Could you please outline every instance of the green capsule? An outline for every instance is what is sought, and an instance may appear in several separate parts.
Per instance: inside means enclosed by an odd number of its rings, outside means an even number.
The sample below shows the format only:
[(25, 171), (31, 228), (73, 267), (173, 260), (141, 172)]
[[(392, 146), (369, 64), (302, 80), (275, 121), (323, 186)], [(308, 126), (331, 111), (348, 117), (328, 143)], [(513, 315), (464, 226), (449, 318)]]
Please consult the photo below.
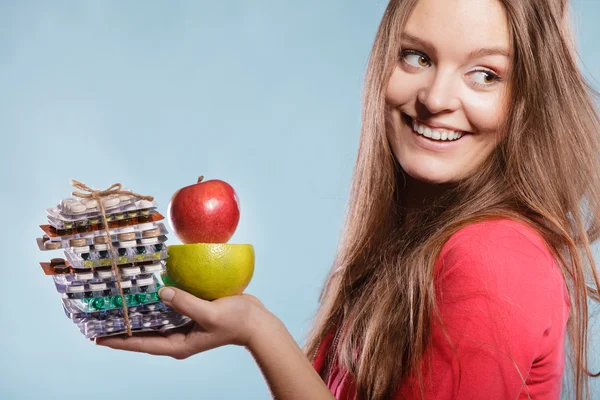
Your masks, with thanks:
[(104, 298), (97, 298), (92, 300), (92, 306), (98, 310), (103, 310), (105, 307), (105, 302)]
[(136, 296), (137, 295), (130, 295), (128, 296), (127, 297), (127, 303), (128, 307), (137, 306), (139, 305), (139, 302)]
[(146, 304), (148, 302), (148, 298), (147, 298), (146, 294), (136, 294), (136, 300), (141, 304)]
[(112, 303), (114, 308), (122, 308), (123, 304), (123, 301), (121, 297), (119, 296), (114, 296), (112, 299), (111, 303)]

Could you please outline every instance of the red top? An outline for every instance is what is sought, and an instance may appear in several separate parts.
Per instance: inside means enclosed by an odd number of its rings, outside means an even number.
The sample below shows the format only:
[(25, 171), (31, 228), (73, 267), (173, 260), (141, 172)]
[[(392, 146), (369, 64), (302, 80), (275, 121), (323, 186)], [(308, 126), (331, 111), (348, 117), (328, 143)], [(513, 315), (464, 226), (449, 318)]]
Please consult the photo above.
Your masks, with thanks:
[[(559, 399), (565, 360), (565, 336), (569, 307), (568, 295), (562, 274), (550, 252), (537, 232), (524, 224), (510, 220), (492, 220), (469, 225), (455, 233), (443, 247), (435, 269), (436, 294), (442, 320), (455, 347), (451, 347), (439, 323), (434, 318), (431, 329), (431, 341), (424, 358), (423, 371), (426, 399), (444, 400), (449, 399), (528, 399)], [(346, 370), (335, 367), (326, 384), (338, 400), (355, 399), (356, 392), (352, 376)], [(406, 379), (400, 383), (396, 399), (420, 399), (419, 387), (415, 379)], [(331, 331), (320, 345), (313, 365), (318, 372), (323, 368), (333, 336)]]

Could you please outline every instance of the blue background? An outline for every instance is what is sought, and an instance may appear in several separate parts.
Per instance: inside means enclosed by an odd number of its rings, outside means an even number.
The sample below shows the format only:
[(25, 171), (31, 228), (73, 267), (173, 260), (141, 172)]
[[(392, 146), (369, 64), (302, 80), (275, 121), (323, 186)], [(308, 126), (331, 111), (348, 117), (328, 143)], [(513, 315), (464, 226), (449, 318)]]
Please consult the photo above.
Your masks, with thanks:
[[(247, 291), (259, 297), (284, 322), (298, 342), (302, 344), (316, 308), (319, 291), (333, 258), (340, 230), (356, 153), (360, 124), (360, 97), (367, 56), (386, 3), (382, 0), (363, 1), (321, 0), (287, 1), (0, 1), (0, 133), (2, 140), (0, 163), (2, 226), (2, 299), (0, 306), (0, 399), (70, 398), (105, 399), (188, 397), (207, 399), (268, 399), (268, 389), (252, 358), (243, 348), (225, 347), (181, 361), (94, 347), (65, 317), (51, 279), (43, 274), (38, 264), (49, 256), (38, 251), (33, 238), (41, 236), (38, 225), (45, 222), (45, 210), (70, 194), (71, 177), (101, 189), (118, 180), (138, 192), (155, 196), (163, 213), (171, 196), (178, 188), (194, 183), (198, 175), (230, 182), (240, 197), (242, 214), (238, 230), (230, 242), (256, 245), (257, 271)], [(578, 0), (574, 4), (582, 63), (595, 88), (599, 88), (600, 64), (597, 41), (600, 36), (600, 3), (595, 0)], [(592, 367), (600, 367), (596, 328), (592, 326)], [(596, 395), (600, 395), (600, 383), (594, 383)]]

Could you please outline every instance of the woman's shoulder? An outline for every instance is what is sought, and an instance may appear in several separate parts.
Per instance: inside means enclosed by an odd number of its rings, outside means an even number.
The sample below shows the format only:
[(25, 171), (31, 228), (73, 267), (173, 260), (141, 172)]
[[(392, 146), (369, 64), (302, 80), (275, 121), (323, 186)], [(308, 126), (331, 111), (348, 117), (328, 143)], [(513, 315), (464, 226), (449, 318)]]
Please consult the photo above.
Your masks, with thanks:
[(438, 274), (444, 277), (476, 278), (482, 283), (506, 286), (519, 286), (525, 281), (530, 287), (538, 286), (547, 290), (548, 286), (559, 289), (564, 287), (564, 280), (560, 269), (548, 245), (541, 235), (534, 228), (523, 222), (509, 219), (493, 219), (474, 223), (466, 226), (454, 233), (442, 248), (436, 268)]
[(535, 259), (549, 265), (555, 265), (555, 259), (544, 239), (534, 228), (523, 222), (510, 219), (492, 219), (473, 223), (463, 227), (453, 234), (441, 249), (440, 259), (444, 260), (458, 256), (467, 256), (475, 260), (483, 256), (502, 255), (504, 262)]

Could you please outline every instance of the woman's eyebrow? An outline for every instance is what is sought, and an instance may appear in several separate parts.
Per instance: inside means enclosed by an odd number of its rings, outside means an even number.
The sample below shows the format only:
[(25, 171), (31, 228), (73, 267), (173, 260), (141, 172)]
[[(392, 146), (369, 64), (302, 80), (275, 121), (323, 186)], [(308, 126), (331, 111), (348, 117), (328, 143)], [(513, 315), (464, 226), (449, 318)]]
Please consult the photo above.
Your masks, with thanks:
[[(510, 58), (510, 52), (506, 48), (499, 46), (494, 47), (477, 49), (472, 51), (467, 55), (467, 59), (470, 60), (487, 56), (494, 55), (498, 55)], [(407, 32), (403, 32), (401, 36), (401, 40), (409, 42), (417, 45), (423, 48), (430, 53), (435, 53), (435, 47), (429, 42)]]

